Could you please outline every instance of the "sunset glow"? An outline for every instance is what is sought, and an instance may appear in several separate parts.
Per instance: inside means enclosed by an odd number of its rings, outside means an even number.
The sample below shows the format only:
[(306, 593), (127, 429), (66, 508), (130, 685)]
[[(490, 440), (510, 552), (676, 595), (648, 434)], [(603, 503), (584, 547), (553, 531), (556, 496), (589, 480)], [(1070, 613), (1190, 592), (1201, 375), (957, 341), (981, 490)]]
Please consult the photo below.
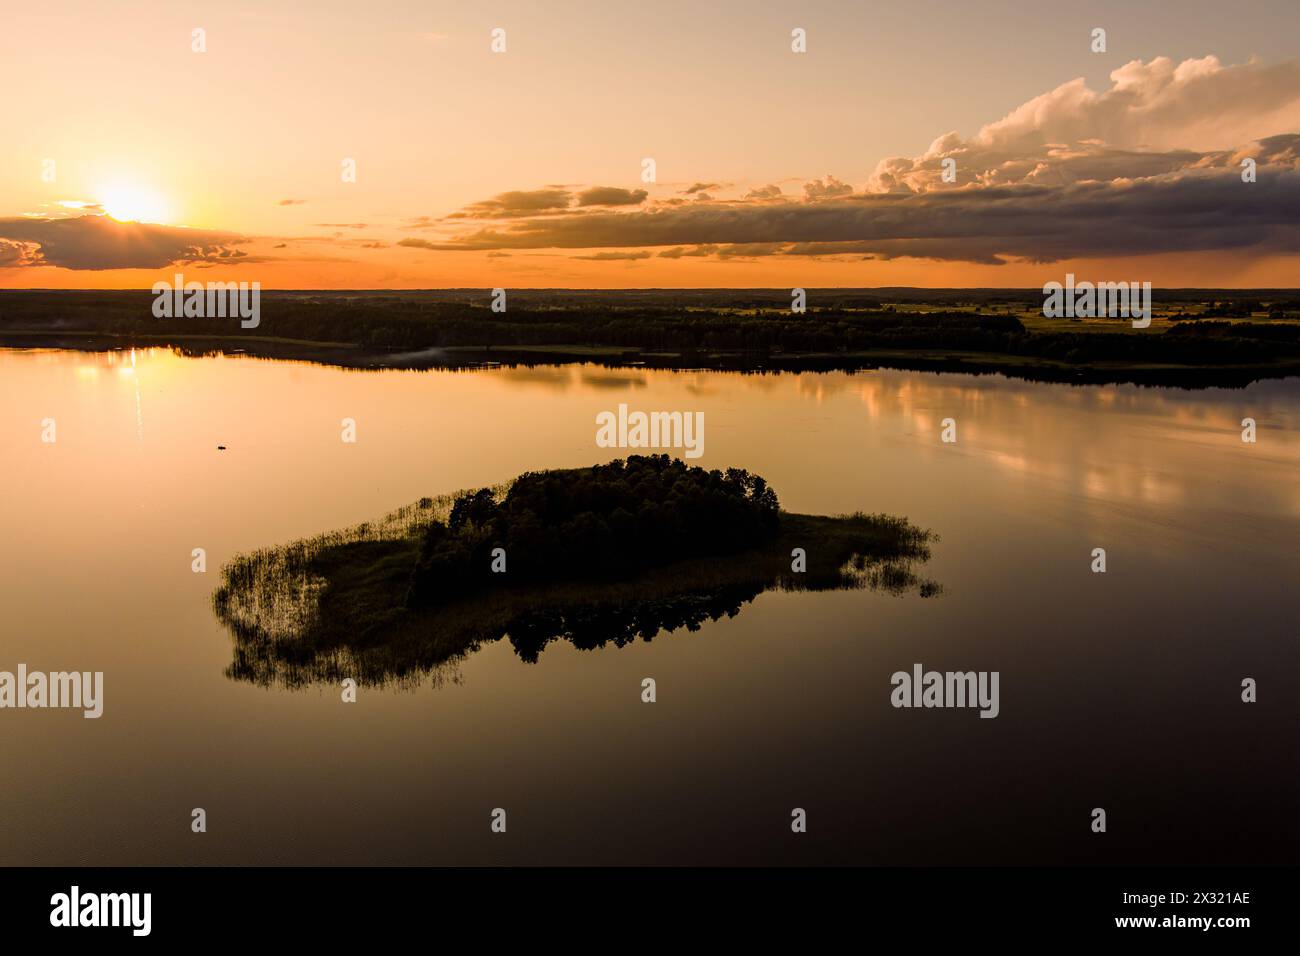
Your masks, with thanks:
[(98, 193), (99, 202), (107, 215), (119, 222), (165, 223), (168, 219), (168, 210), (165, 202), (161, 197), (147, 189), (133, 184), (119, 184), (106, 187)]
[[(259, 281), (265, 288), (654, 287), (1035, 287), (1071, 272), (1092, 281), (1149, 279), (1156, 287), (1289, 287), (1300, 272), (1300, 228), (1286, 199), (1300, 191), (1300, 62), (1291, 39), (1300, 23), (1295, 5), (1265, 3), (1278, 28), (1243, 31), (1230, 7), (1197, 2), (1173, 23), (1156, 7), (1103, 1), (1091, 9), (1112, 40), (1106, 52), (1092, 51), (1087, 29), (1063, 26), (1028, 0), (995, 0), (997, 17), (975, 5), (919, 0), (905, 16), (862, 5), (747, 4), (703, 13), (683, 0), (666, 0), (655, 17), (635, 23), (597, 3), (550, 7), (506, 1), (486, 16), (466, 4), (439, 8), (408, 0), (372, 8), (330, 3), (331, 13), (238, 0), (192, 13), (160, 0), (138, 0), (128, 18), (87, 0), (74, 0), (55, 14), (33, 6), (11, 10), (0, 40), (0, 69), (42, 95), (10, 101), (0, 176), (0, 288), (147, 288), (181, 261), (202, 262), (213, 279)], [(39, 38), (58, 34), (63, 56), (49, 58)], [(1239, 180), (1244, 158), (1258, 164), (1255, 182)], [(493, 50), (495, 28), (510, 42)], [(793, 27), (807, 42), (792, 49)]]

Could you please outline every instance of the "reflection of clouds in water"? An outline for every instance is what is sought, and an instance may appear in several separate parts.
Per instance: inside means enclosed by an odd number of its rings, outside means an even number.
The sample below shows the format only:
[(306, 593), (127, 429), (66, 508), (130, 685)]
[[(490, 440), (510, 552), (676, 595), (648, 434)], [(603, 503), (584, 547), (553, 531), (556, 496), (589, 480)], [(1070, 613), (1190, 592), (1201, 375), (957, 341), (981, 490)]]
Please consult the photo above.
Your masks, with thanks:
[[(779, 376), (761, 376), (722, 372), (624, 368), (608, 368), (595, 363), (582, 363), (565, 366), (547, 366), (500, 368), (488, 372), (496, 381), (509, 386), (536, 386), (559, 392), (581, 390), (601, 392), (655, 389), (668, 390), (677, 389), (700, 398), (727, 394), (742, 380), (749, 384), (756, 384), (765, 391), (778, 389), (784, 386)], [(757, 381), (766, 378), (766, 383)]]
[[(1300, 379), (1259, 382), (1244, 389), (1191, 390), (1130, 385), (1082, 386), (1024, 382), (999, 376), (943, 375), (876, 370), (859, 373), (802, 373), (789, 377), (790, 393), (823, 409), (852, 399), (873, 425), (889, 427), (915, 441), (933, 441), (935, 454), (949, 453), (1022, 481), (1029, 478), (1088, 500), (1169, 508), (1184, 505), (1236, 509), (1248, 495), (1256, 506), (1300, 516), (1300, 492), (1282, 473), (1300, 471)], [(939, 446), (939, 423), (948, 416), (958, 420), (958, 444)], [(1241, 442), (1241, 419), (1253, 416), (1261, 429), (1257, 445)], [(1250, 457), (1250, 468), (1240, 467), (1243, 454)]]
[[(494, 369), (489, 372), (494, 381), (510, 387), (538, 387), (557, 392), (565, 392), (577, 389), (608, 391), (643, 389), (649, 384), (647, 372), (627, 369), (607, 369), (593, 363), (570, 365), (519, 366)], [(435, 370), (430, 374), (441, 374)]]
[[(1082, 386), (1027, 382), (996, 375), (939, 374), (884, 370), (767, 374), (697, 371), (598, 372), (591, 365), (550, 370), (548, 380), (601, 389), (679, 389), (702, 400), (720, 400), (743, 406), (745, 392), (761, 393), (765, 400), (786, 394), (818, 408), (818, 420), (834, 430), (834, 418), (856, 420), (864, 412), (866, 422), (906, 442), (933, 443), (926, 453), (951, 455), (1020, 481), (1030, 479), (1088, 500), (1162, 507), (1188, 505), (1233, 507), (1240, 495), (1253, 495), (1258, 504), (1291, 515), (1300, 515), (1300, 493), (1280, 476), (1250, 474), (1233, 455), (1248, 454), (1257, 469), (1300, 469), (1300, 380), (1266, 381), (1241, 389), (1191, 390), (1130, 385)], [(1248, 415), (1259, 422), (1260, 438), (1256, 446), (1241, 443), (1241, 419)], [(958, 422), (958, 444), (939, 445), (940, 422), (950, 416)], [(1208, 447), (1217, 457), (1207, 465), (1203, 459)]]
[[(803, 431), (881, 442), (893, 449), (918, 446), (927, 464), (964, 462), (958, 480), (980, 481), (980, 467), (1021, 483), (1026, 480), (1098, 503), (1241, 510), (1248, 499), (1254, 509), (1300, 517), (1300, 489), (1292, 476), (1300, 471), (1300, 379), (1264, 381), (1245, 388), (1195, 390), (1128, 385), (1082, 386), (1027, 382), (996, 375), (938, 374), (881, 369), (858, 372), (753, 373), (610, 368), (594, 363), (505, 368), (468, 373), (512, 391), (602, 395), (652, 395), (665, 407), (694, 402), (710, 411), (710, 426), (743, 433), (749, 413), (773, 402), (803, 418), (794, 420)], [(143, 410), (135, 407), (137, 387), (143, 397), (188, 376), (187, 359), (163, 348), (137, 350), (132, 371), (130, 351), (77, 353), (75, 364), (61, 351), (27, 353), (25, 361), (67, 366), (82, 390), (111, 390), (130, 406), (139, 436)], [(940, 421), (948, 416), (958, 420), (958, 444), (939, 444)], [(1241, 420), (1247, 416), (1258, 422), (1258, 443), (1241, 442)], [(466, 374), (435, 371), (409, 373), (419, 378)], [(259, 360), (232, 357), (210, 360), (251, 365)], [(728, 410), (712, 418), (719, 403)], [(863, 437), (863, 427), (879, 437)]]

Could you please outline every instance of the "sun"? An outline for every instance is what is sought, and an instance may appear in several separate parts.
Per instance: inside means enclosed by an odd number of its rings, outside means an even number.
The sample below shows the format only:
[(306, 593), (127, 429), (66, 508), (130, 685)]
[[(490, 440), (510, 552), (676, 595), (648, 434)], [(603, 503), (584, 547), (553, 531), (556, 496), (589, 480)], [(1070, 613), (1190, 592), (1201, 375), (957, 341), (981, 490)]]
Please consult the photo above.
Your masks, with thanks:
[(115, 184), (99, 190), (99, 202), (108, 216), (120, 222), (140, 222), (163, 223), (167, 218), (168, 212), (165, 201), (156, 193), (133, 184)]

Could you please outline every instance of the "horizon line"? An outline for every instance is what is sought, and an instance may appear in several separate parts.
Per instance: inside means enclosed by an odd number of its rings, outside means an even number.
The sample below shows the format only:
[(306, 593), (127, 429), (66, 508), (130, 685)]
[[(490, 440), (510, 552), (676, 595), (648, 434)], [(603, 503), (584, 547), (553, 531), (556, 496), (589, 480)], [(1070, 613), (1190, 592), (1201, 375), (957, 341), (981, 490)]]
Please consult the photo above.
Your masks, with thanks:
[[(401, 294), (467, 292), (490, 292), (496, 288), (519, 292), (608, 293), (660, 292), (665, 293), (712, 292), (768, 292), (788, 294), (794, 287), (776, 286), (604, 287), (507, 286), (461, 286), (406, 288), (288, 288), (260, 289), (264, 293), (304, 293), (327, 294), (370, 293)], [(804, 291), (859, 292), (1031, 292), (1042, 295), (1042, 289), (1034, 286), (806, 286)], [(1153, 291), (1178, 292), (1279, 292), (1300, 294), (1300, 287), (1246, 286), (1153, 286)], [(154, 294), (151, 287), (133, 287), (111, 288), (0, 287), (0, 293), (25, 293), (38, 292), (61, 293), (137, 293)], [(251, 284), (250, 280), (231, 280), (220, 284)]]

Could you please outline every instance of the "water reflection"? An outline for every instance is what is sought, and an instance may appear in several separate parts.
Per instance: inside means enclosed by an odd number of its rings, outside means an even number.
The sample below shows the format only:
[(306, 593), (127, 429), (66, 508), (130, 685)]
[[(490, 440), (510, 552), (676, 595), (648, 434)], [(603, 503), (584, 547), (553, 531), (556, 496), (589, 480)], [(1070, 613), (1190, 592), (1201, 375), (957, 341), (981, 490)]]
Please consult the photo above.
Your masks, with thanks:
[[(58, 865), (411, 864), (728, 864), (1049, 862), (1288, 862), (1300, 846), (1294, 702), (1300, 698), (1293, 623), (1299, 618), (1300, 379), (1265, 381), (1241, 390), (1046, 385), (986, 376), (891, 372), (766, 375), (618, 369), (634, 382), (624, 394), (583, 384), (583, 366), (469, 371), (364, 371), (229, 356), (195, 359), (156, 349), (113, 353), (0, 351), (0, 455), (6, 470), (0, 573), (7, 666), (105, 671), (108, 690), (104, 720), (26, 709), (5, 716), (3, 860)], [(339, 707), (336, 683), (312, 693), (260, 692), (254, 683), (301, 686), (375, 663), (385, 643), (293, 648), (291, 630), (233, 637), (211, 611), (216, 571), (237, 555), (365, 520), (435, 490), (482, 486), (528, 470), (593, 464), (594, 415), (624, 400), (641, 409), (699, 408), (707, 414), (706, 467), (742, 466), (771, 479), (789, 510), (828, 514), (869, 506), (943, 532), (924, 571), (943, 581), (941, 601), (869, 592), (780, 593), (775, 574), (730, 591), (695, 586), (696, 601), (606, 613), (566, 600), (532, 619), (474, 618), (490, 645), (456, 659), (428, 628), (396, 658), (411, 680), (462, 682), (437, 693), (367, 693), (362, 708)], [(889, 674), (920, 660), (928, 667), (1000, 670), (1005, 694), (1000, 717), (891, 709)], [(430, 811), (465, 820), (515, 793), (547, 823), (504, 845), (483, 827), (448, 824), (427, 840)], [(222, 805), (223, 839), (195, 842), (187, 826), (157, 826), (199, 797)], [(809, 843), (789, 839), (779, 809), (819, 806)], [(633, 690), (647, 673), (672, 690), (672, 707), (643, 708)], [(1087, 808), (1105, 803), (1125, 820), (1101, 841), (1087, 829)], [(942, 446), (934, 426), (949, 415), (959, 422), (959, 443)], [(1260, 704), (1240, 702), (1242, 677), (1260, 680)], [(1090, 574), (1090, 549), (1107, 547), (1110, 572)], [(359, 443), (339, 442), (342, 417), (359, 421)], [(1240, 442), (1241, 417), (1260, 423), (1258, 444)], [(44, 417), (58, 419), (58, 444), (39, 441)], [(207, 549), (208, 574), (192, 572), (193, 548)], [(86, 813), (54, 812), (90, 792)], [(358, 808), (384, 808), (358, 827)]]
[[(1125, 385), (1051, 386), (993, 375), (953, 375), (883, 371), (849, 372), (756, 373), (607, 367), (596, 364), (515, 366), (476, 370), (361, 371), (231, 356), (207, 360), (201, 372), (252, 381), (261, 369), (289, 369), (291, 378), (355, 382), (347, 393), (361, 395), (381, 375), (402, 398), (418, 395), (422, 409), (469, 391), (476, 410), (473, 431), (515, 412), (530, 394), (562, 411), (547, 436), (553, 443), (590, 441), (593, 413), (625, 400), (633, 407), (679, 407), (686, 401), (708, 411), (710, 450), (731, 461), (754, 463), (749, 448), (715, 444), (762, 409), (786, 440), (753, 446), (792, 465), (821, 450), (792, 440), (801, 434), (848, 441), (868, 430), (863, 443), (891, 453), (912, 445), (912, 453), (937, 462), (935, 437), (944, 418), (957, 421), (960, 441), (949, 449), (970, 467), (992, 470), (1008, 481), (1054, 486), (1099, 505), (1170, 509), (1193, 507), (1238, 508), (1245, 497), (1271, 496), (1266, 507), (1300, 518), (1300, 492), (1282, 476), (1300, 469), (1300, 379), (1261, 382), (1246, 389), (1193, 390)], [(199, 372), (196, 361), (171, 350), (154, 348), (114, 352), (0, 351), (0, 367), (18, 373), (50, 366), (69, 372), (98, 415), (128, 421), (136, 444), (146, 442), (154, 416), (212, 415), (207, 407), (191, 403), (187, 381)], [(1247, 445), (1240, 440), (1243, 417), (1258, 422), (1259, 442)], [(772, 474), (788, 487), (791, 477)]]

